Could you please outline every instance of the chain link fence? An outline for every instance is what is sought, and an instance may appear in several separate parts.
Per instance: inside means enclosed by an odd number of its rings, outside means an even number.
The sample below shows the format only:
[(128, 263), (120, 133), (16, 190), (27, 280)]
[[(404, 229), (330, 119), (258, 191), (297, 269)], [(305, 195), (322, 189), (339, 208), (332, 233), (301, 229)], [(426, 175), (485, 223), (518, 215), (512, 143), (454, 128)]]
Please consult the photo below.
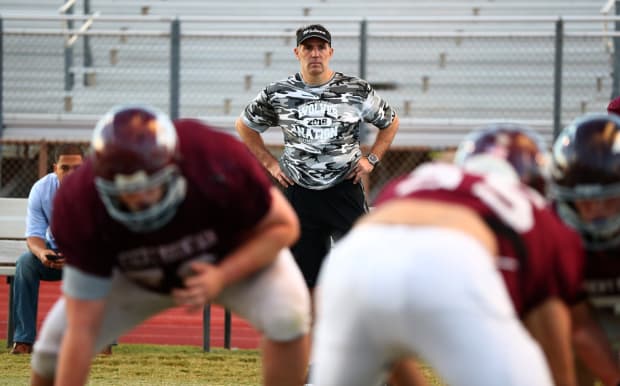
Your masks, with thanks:
[[(175, 35), (172, 26), (175, 20), (153, 20), (128, 27), (132, 23), (114, 19), (96, 20), (88, 31), (69, 30), (40, 28), (34, 22), (29, 29), (19, 28), (25, 21), (9, 19), (3, 21), (5, 113), (34, 114), (99, 114), (112, 105), (126, 100), (147, 102), (184, 116), (236, 116), (247, 102), (269, 83), (286, 77), (299, 69), (293, 53), (294, 31), (289, 28), (285, 31), (270, 24), (263, 30), (213, 30), (196, 20), (180, 21), (180, 34)], [(404, 118), (552, 120), (555, 108), (560, 107), (563, 122), (585, 112), (598, 111), (610, 97), (613, 71), (612, 52), (608, 45), (615, 33), (604, 29), (605, 22), (589, 22), (587, 31), (579, 32), (575, 26), (560, 36), (552, 29), (558, 21), (550, 20), (533, 30), (504, 31), (500, 22), (472, 21), (461, 25), (478, 25), (478, 30), (471, 32), (440, 24), (432, 31), (417, 31), (415, 22), (396, 24), (385, 32), (380, 21), (368, 22), (368, 32), (352, 31), (351, 22), (332, 22), (335, 52), (331, 67), (339, 71), (364, 77), (391, 102)], [(555, 89), (561, 90), (561, 101), (554, 100)], [(562, 21), (566, 26), (585, 23)], [(560, 48), (563, 55), (558, 63), (556, 57)], [(72, 44), (65, 47), (65, 42), (71, 38)], [(561, 73), (559, 84), (554, 77)]]
[(2, 35), (3, 53), (2, 57), (3, 69), (2, 77), (3, 105), (4, 112), (26, 112), (34, 114), (63, 113), (64, 83), (64, 59), (63, 55), (64, 37), (59, 35), (23, 34), (8, 35)]
[[(56, 149), (62, 142), (35, 141), (6, 141), (0, 140), (1, 161), (0, 166), (0, 197), (27, 197), (33, 184), (44, 175), (53, 171), (53, 156)], [(402, 147), (394, 146), (386, 153), (380, 164), (365, 183), (369, 203), (373, 200), (384, 183), (394, 176), (406, 173), (421, 163), (429, 160), (438, 158), (450, 153), (453, 149), (449, 147), (430, 148), (414, 147)], [(269, 149), (276, 157), (282, 153), (282, 146), (270, 144)], [(85, 142), (75, 142), (87, 150), (89, 144)]]
[(119, 35), (110, 36), (104, 35), (91, 35), (88, 40), (92, 61), (91, 66), (83, 66), (82, 61), (85, 56), (82, 48), (75, 53), (75, 57), (79, 58), (71, 69), (71, 73), (75, 75), (76, 79), (75, 85), (67, 94), (71, 101), (71, 106), (65, 106), (66, 113), (79, 114), (100, 114), (109, 108), (125, 101), (134, 101), (157, 106), (168, 107), (170, 99), (170, 46), (168, 37), (141, 35)]
[[(557, 112), (561, 126), (583, 113), (603, 111), (612, 93), (614, 67), (612, 42), (617, 33), (607, 30), (601, 20), (588, 21), (586, 27), (573, 27), (585, 21), (546, 19), (533, 26), (513, 22), (511, 29), (506, 29), (503, 22), (479, 20), (433, 24), (432, 19), (392, 22), (376, 18), (368, 21), (332, 20), (322, 23), (332, 30), (335, 53), (331, 65), (335, 70), (364, 77), (395, 107), (401, 118), (401, 130), (390, 150), (366, 183), (370, 200), (387, 180), (453, 148), (462, 134), (488, 121), (507, 120), (538, 123), (548, 137)], [(274, 21), (245, 23), (230, 21), (224, 24), (198, 18), (175, 19), (164, 17), (147, 19), (97, 18), (88, 30), (78, 31), (85, 18), (75, 17), (73, 28), (58, 18), (32, 20), (6, 17), (2, 21), (2, 111), (5, 121), (16, 122), (38, 116), (48, 117), (57, 126), (84, 117), (91, 121), (117, 103), (138, 102), (151, 104), (171, 113), (226, 122), (225, 129), (234, 134), (232, 124), (243, 108), (263, 87), (298, 70), (298, 63), (293, 53), (294, 26), (305, 23)], [(51, 170), (51, 155), (56, 142), (26, 139), (12, 141), (1, 138), (0, 197), (25, 197), (35, 180)], [(411, 121), (441, 121), (443, 126), (424, 125), (422, 135)], [(279, 140), (267, 141), (276, 155), (281, 151), (281, 135), (275, 133)], [(459, 120), (466, 120), (457, 131), (443, 128)], [(567, 26), (559, 35), (556, 29), (559, 24)], [(416, 140), (407, 140), (406, 133), (413, 133)]]
[[(551, 120), (554, 103), (554, 37), (453, 37), (395, 37), (370, 39), (366, 79), (405, 117), (454, 119), (471, 118), (478, 119)], [(34, 36), (8, 33), (4, 37), (4, 111), (8, 113), (33, 114), (98, 114), (121, 101), (140, 101), (170, 110), (170, 37), (122, 34), (115, 36), (90, 35), (88, 40), (93, 63), (89, 66), (83, 65), (83, 46), (75, 47), (72, 66), (67, 70), (73, 87), (65, 91), (63, 36)], [(250, 99), (269, 83), (284, 78), (298, 69), (290, 45), (284, 45), (284, 38), (265, 38), (246, 36), (226, 38), (189, 36), (181, 43), (180, 80), (180, 114), (184, 116), (236, 116)], [(600, 111), (611, 94), (612, 60), (600, 37), (565, 38), (562, 83), (563, 97), (562, 120), (566, 121), (586, 112)], [(335, 45), (334, 69), (351, 75), (359, 72), (358, 45), (340, 40)]]
[[(41, 140), (37, 141), (14, 141), (0, 140), (0, 197), (27, 197), (33, 184), (40, 178), (53, 171), (53, 156), (57, 148), (63, 142)], [(87, 149), (88, 144), (81, 142), (75, 142)]]

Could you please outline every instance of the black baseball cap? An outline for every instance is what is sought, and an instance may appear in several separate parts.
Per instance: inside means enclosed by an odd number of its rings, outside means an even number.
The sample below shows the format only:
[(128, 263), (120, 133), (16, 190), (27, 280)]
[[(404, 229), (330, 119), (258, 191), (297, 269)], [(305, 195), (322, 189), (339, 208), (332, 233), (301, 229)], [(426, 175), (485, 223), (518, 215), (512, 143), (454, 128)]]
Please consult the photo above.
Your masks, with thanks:
[(319, 24), (314, 24), (299, 28), (296, 33), (297, 41), (297, 45), (299, 45), (304, 41), (309, 38), (315, 37), (321, 39), (325, 41), (331, 45), (331, 34), (326, 28)]

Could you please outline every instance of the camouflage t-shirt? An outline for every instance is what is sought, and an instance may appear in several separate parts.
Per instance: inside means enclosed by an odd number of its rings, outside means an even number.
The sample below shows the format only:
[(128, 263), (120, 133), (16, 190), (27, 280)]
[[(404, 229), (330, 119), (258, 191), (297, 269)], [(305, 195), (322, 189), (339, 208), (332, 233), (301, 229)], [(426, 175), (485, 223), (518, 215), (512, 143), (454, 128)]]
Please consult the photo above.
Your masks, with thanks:
[(265, 87), (240, 115), (247, 126), (260, 133), (271, 127), (279, 126), (283, 131), (285, 148), (280, 161), (281, 169), (297, 184), (306, 188), (318, 190), (327, 188), (341, 182), (362, 156), (360, 148), (360, 123), (365, 122), (375, 125), (379, 129), (384, 129), (392, 123), (395, 113), (386, 101), (379, 96), (365, 80), (336, 72), (327, 83), (315, 86), (306, 85), (299, 73)]

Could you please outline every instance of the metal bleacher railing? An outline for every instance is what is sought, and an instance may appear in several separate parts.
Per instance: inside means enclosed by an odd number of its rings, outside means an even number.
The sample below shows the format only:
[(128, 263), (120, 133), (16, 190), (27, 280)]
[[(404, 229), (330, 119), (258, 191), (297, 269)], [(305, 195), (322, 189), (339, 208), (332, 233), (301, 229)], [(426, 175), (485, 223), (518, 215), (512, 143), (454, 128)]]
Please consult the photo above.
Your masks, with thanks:
[[(401, 129), (394, 142), (393, 161), (384, 162), (381, 172), (370, 183), (370, 196), (385, 180), (402, 169), (403, 162), (411, 168), (431, 151), (452, 148), (468, 130), (490, 121), (509, 120), (527, 123), (549, 138), (567, 122), (584, 113), (602, 110), (616, 88), (614, 42), (620, 35), (607, 27), (620, 19), (614, 16), (387, 16), (363, 17), (195, 16), (71, 14), (1, 12), (2, 31), (2, 141), (86, 141), (97, 117), (114, 104), (137, 100), (161, 107), (172, 115), (199, 117), (234, 133), (233, 122), (245, 104), (267, 84), (298, 70), (292, 51), (295, 26), (319, 21), (333, 30), (335, 53), (332, 65), (336, 70), (361, 75), (392, 103), (401, 117)], [(265, 140), (278, 151), (282, 135), (276, 130), (269, 130)], [(0, 188), (17, 174), (3, 167)], [(17, 196), (25, 192), (2, 190), (3, 194)], [(411, 159), (411, 149), (420, 151)]]
[[(313, 21), (306, 18), (195, 17), (72, 15), (3, 14), (4, 77), (3, 81), (5, 125), (8, 129), (18, 120), (44, 118), (48, 114), (66, 122), (78, 117), (100, 114), (103, 107), (128, 99), (145, 101), (166, 108), (173, 114), (211, 117), (228, 125), (247, 101), (269, 82), (284, 77), (297, 68), (291, 50), (293, 27), (277, 28), (278, 24), (297, 25)], [(493, 119), (554, 120), (554, 109), (562, 111), (561, 123), (581, 113), (598, 109), (611, 96), (612, 53), (605, 43), (616, 37), (615, 32), (603, 29), (613, 17), (550, 17), (413, 17), (323, 18), (319, 20), (333, 29), (335, 52), (333, 68), (365, 77), (396, 106), (402, 117), (426, 120)], [(76, 21), (75, 29), (50, 28), (50, 23)], [(71, 38), (71, 60), (67, 60), (66, 44)], [(561, 100), (555, 100), (555, 88), (562, 89)], [(560, 43), (563, 56), (555, 61)], [(232, 30), (231, 25), (243, 25), (244, 29)], [(256, 30), (247, 30), (253, 22)]]

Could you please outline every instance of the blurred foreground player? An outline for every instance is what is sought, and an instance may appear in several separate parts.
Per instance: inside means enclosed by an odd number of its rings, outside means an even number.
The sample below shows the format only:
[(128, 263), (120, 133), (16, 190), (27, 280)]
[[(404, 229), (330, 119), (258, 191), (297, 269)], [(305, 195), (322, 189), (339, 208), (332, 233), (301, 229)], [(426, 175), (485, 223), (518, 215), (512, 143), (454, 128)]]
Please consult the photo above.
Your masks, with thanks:
[[(620, 296), (620, 116), (613, 114), (589, 114), (576, 119), (563, 129), (553, 144), (550, 190), (559, 216), (569, 225), (577, 230), (581, 236), (586, 250), (586, 258), (584, 274), (585, 292), (578, 303), (572, 306), (575, 353), (591, 374), (607, 385), (620, 385), (620, 371), (617, 354), (611, 348), (620, 344), (620, 318), (617, 313)], [(594, 385), (595, 380), (584, 377), (580, 377), (580, 384)], [(594, 302), (600, 303), (598, 307), (593, 307)]]
[(246, 319), (264, 334), (263, 349), (264, 385), (302, 385), (307, 363), (307, 335), (310, 313), (309, 295), (301, 274), (287, 248), (298, 238), (299, 226), (293, 210), (243, 144), (229, 135), (215, 131), (194, 120), (180, 120), (173, 124), (165, 114), (146, 106), (124, 106), (112, 110), (99, 121), (93, 133), (91, 156), (59, 189), (55, 199), (52, 230), (66, 259), (62, 297), (52, 309), (34, 346), (32, 384), (82, 385), (86, 383), (92, 358), (104, 345), (161, 311), (179, 305), (190, 311), (200, 310), (208, 302), (219, 303)]
[[(500, 258), (498, 266), (518, 315), (528, 330), (541, 346), (551, 369), (555, 385), (570, 385), (576, 383), (571, 341), (570, 307), (579, 301), (582, 294), (584, 254), (578, 233), (566, 225), (556, 216), (557, 220), (554, 225), (545, 231), (544, 243), (534, 237), (522, 250), (512, 251), (500, 247)], [(533, 129), (518, 123), (494, 123), (472, 132), (460, 143), (455, 156), (455, 163), (464, 165), (468, 158), (480, 154), (487, 154), (502, 158), (509, 162), (517, 173), (521, 182), (539, 192), (542, 196), (546, 196), (549, 177), (549, 155), (548, 148), (543, 138)], [(540, 245), (553, 245), (553, 247), (544, 247)], [(563, 318), (557, 317), (558, 312)]]
[[(571, 328), (569, 307), (576, 302), (581, 294), (583, 267), (583, 252), (578, 234), (563, 223), (557, 218), (553, 227), (547, 230), (544, 239), (530, 237), (522, 240), (522, 248), (512, 249), (509, 243), (500, 243), (498, 266), (512, 302), (521, 321), (543, 350), (551, 370), (555, 385), (575, 385), (576, 381), (571, 344)], [(504, 122), (490, 124), (471, 132), (459, 145), (455, 155), (455, 164), (465, 165), (468, 158), (483, 154), (491, 155), (508, 161), (524, 184), (544, 195), (547, 189), (549, 160), (547, 147), (542, 137), (532, 129), (521, 124)], [(414, 363), (401, 364), (396, 369), (390, 383), (396, 386), (420, 385), (425, 383), (411, 383), (412, 372), (416, 370)], [(489, 172), (489, 170), (478, 170), (477, 172)]]
[[(467, 160), (467, 167), (494, 171), (484, 175), (471, 173), (455, 165), (435, 163), (422, 165), (409, 174), (391, 181), (380, 194), (374, 211), (362, 218), (351, 232), (333, 248), (320, 275), (319, 288), (318, 317), (313, 348), (312, 384), (324, 386), (352, 386), (375, 385), (384, 380), (393, 365), (404, 359), (417, 357), (430, 364), (449, 385), (549, 385), (553, 383), (544, 355), (519, 320), (497, 267), (499, 250), (512, 250), (513, 256), (530, 243), (538, 243), (542, 249), (538, 253), (552, 252), (554, 245), (541, 236), (559, 223), (540, 195), (520, 182), (514, 170), (505, 160), (489, 155), (480, 155)], [(569, 346), (569, 327), (563, 326), (564, 347)], [(569, 323), (567, 311), (550, 314)], [(385, 320), (390, 320), (390, 328), (385, 328)]]

